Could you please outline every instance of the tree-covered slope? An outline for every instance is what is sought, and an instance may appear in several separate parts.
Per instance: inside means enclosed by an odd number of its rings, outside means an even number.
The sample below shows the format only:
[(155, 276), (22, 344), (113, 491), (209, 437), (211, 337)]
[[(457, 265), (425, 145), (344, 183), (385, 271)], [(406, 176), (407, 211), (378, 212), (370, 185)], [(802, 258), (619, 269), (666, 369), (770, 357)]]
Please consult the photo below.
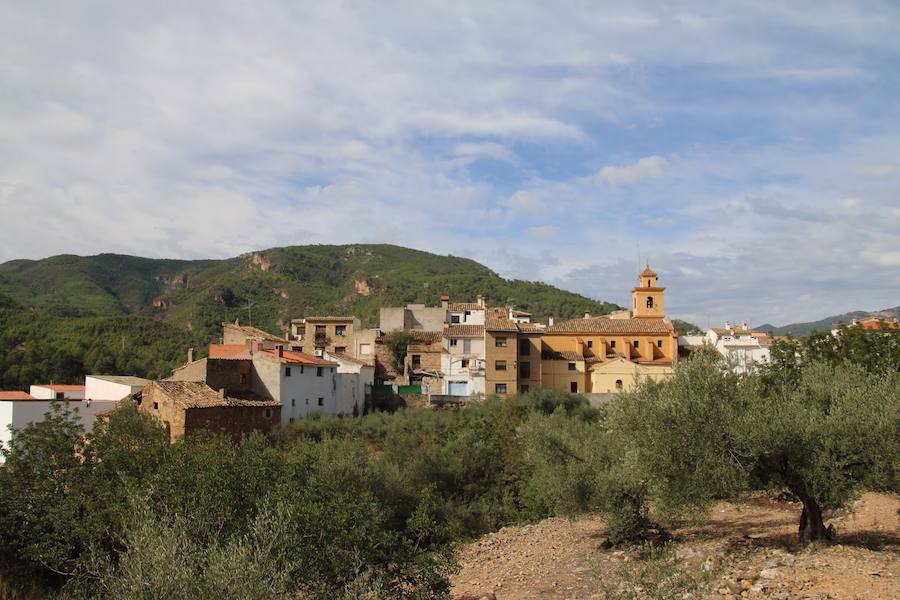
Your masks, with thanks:
[[(191, 343), (201, 348), (220, 335), (221, 322), (239, 319), (278, 334), (290, 319), (319, 314), (353, 314), (375, 327), (379, 307), (409, 303), (437, 304), (441, 295), (448, 294), (455, 301), (472, 301), (481, 293), (489, 304), (512, 304), (538, 317), (571, 318), (587, 312), (601, 315), (618, 307), (541, 283), (504, 279), (483, 265), (465, 258), (442, 256), (391, 245), (314, 246), (275, 248), (224, 260), (163, 260), (108, 254), (86, 257), (64, 255), (36, 261), (18, 260), (0, 265), (0, 365), (0, 385), (23, 385), (42, 377), (69, 380), (75, 368), (59, 370), (50, 348), (67, 347), (88, 372), (98, 372), (99, 367), (140, 375), (156, 375), (167, 366), (181, 364), (183, 348)], [(107, 346), (112, 357), (88, 360), (88, 353)]]
[(791, 335), (795, 337), (805, 337), (816, 331), (821, 332), (830, 331), (841, 324), (849, 325), (854, 319), (862, 319), (872, 317), (882, 318), (887, 320), (900, 318), (900, 306), (872, 312), (854, 311), (825, 318), (818, 321), (795, 323), (778, 327), (768, 324), (756, 328), (761, 331), (768, 331), (776, 335)]

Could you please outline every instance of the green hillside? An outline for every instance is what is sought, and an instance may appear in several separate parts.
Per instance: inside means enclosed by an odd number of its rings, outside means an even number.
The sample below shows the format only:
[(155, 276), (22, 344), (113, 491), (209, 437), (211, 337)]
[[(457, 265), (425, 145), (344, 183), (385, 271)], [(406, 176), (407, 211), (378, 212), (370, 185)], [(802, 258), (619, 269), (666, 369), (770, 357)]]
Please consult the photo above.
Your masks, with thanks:
[[(443, 293), (455, 300), (470, 301), (482, 293), (489, 304), (512, 304), (539, 317), (573, 318), (586, 312), (604, 314), (618, 307), (540, 283), (505, 279), (470, 259), (432, 254), (391, 245), (313, 246), (275, 248), (224, 260), (163, 260), (108, 254), (86, 257), (64, 255), (36, 261), (18, 260), (0, 264), (0, 387), (20, 387), (39, 380), (71, 381), (83, 372), (102, 371), (157, 376), (182, 361), (183, 351), (189, 344), (201, 348), (220, 335), (221, 322), (239, 319), (275, 333), (281, 333), (290, 319), (320, 314), (356, 314), (368, 325), (376, 326), (379, 307), (413, 302), (435, 305)], [(67, 348), (65, 360), (52, 349)]]

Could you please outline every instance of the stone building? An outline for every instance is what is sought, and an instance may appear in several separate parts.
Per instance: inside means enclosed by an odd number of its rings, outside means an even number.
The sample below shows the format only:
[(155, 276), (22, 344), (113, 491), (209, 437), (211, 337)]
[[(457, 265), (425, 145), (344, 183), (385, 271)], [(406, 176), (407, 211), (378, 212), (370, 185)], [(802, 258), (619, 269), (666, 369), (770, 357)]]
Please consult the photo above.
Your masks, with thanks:
[(203, 382), (181, 381), (158, 381), (149, 383), (137, 396), (139, 410), (156, 418), (166, 429), (172, 443), (187, 434), (201, 429), (229, 434), (235, 442), (254, 432), (269, 433), (281, 422), (281, 403), (276, 400), (260, 397), (248, 391), (235, 395), (228, 395), (224, 389), (217, 391)]

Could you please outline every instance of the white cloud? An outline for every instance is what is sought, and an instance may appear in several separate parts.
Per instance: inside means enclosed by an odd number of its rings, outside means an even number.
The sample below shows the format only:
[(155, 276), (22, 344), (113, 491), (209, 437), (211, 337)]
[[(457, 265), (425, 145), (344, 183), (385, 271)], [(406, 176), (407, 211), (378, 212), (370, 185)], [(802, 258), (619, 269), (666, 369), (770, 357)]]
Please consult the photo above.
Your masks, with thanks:
[(639, 159), (635, 164), (616, 166), (604, 166), (597, 174), (598, 180), (611, 185), (629, 184), (648, 178), (657, 179), (663, 177), (668, 162), (663, 156), (653, 155)]
[(532, 237), (538, 239), (549, 239), (557, 237), (559, 234), (559, 228), (551, 225), (545, 225), (528, 228), (525, 233)]
[(501, 205), (512, 211), (527, 214), (539, 214), (546, 210), (546, 206), (543, 200), (534, 192), (519, 190), (511, 196), (501, 201)]

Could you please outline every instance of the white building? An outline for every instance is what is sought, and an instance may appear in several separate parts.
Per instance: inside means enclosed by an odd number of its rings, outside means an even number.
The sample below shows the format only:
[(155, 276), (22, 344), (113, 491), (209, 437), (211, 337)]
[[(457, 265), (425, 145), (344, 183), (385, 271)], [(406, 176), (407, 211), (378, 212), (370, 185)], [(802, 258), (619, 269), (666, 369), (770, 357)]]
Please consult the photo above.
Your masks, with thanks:
[(771, 336), (766, 333), (754, 332), (745, 322), (738, 328), (727, 322), (723, 328), (712, 328), (707, 331), (705, 338), (705, 342), (712, 346), (724, 357), (728, 366), (734, 373), (745, 374), (752, 372), (758, 365), (768, 363), (770, 359)]
[(283, 425), (313, 413), (332, 415), (338, 414), (337, 391), (337, 373), (338, 363), (304, 353), (288, 351), (278, 347), (272, 350), (252, 349), (252, 368), (251, 388), (253, 392), (263, 397), (280, 401), (282, 405), (281, 416)]
[(47, 400), (53, 399), (58, 400), (83, 400), (85, 397), (85, 385), (80, 385), (43, 384), (45, 385), (30, 385), (29, 394), (36, 399)]
[[(485, 355), (484, 324), (450, 324), (444, 329), (442, 341), (443, 351), (441, 358), (441, 371), (443, 375), (442, 394), (453, 396), (476, 396), (485, 394)], [(480, 312), (480, 318), (483, 323), (484, 313), (483, 308)]]
[(337, 364), (336, 383), (336, 410), (338, 415), (360, 415), (364, 411), (366, 398), (370, 395), (374, 382), (375, 369), (373, 365), (344, 354), (336, 354), (326, 353), (325, 358)]

